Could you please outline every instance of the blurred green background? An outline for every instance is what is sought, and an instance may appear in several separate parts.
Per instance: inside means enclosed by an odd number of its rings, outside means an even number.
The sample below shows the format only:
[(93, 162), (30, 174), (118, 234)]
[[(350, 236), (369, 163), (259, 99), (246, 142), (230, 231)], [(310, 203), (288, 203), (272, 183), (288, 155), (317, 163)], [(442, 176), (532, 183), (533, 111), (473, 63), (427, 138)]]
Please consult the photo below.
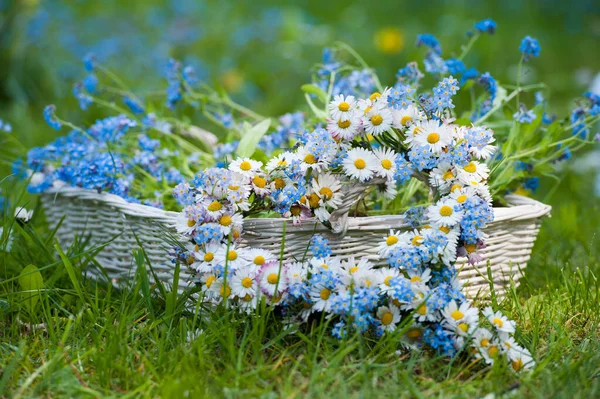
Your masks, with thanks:
[(370, 3), (346, 1), (298, 1), (286, 3), (273, 1), (241, 1), (149, 0), (142, 2), (125, 2), (116, 0), (86, 1), (0, 0), (0, 118), (13, 124), (14, 133), (25, 147), (46, 143), (57, 133), (44, 126), (41, 111), (46, 104), (53, 103), (71, 120), (87, 122), (97, 116), (94, 110), (83, 115), (71, 94), (73, 83), (85, 76), (80, 59), (89, 52), (94, 52), (99, 60), (126, 78), (129, 84), (141, 93), (166, 88), (161, 69), (172, 56), (194, 66), (203, 80), (226, 88), (236, 100), (266, 115), (278, 115), (304, 107), (304, 99), (298, 87), (310, 80), (310, 68), (320, 60), (323, 48), (337, 40), (350, 44), (377, 70), (383, 83), (393, 84), (396, 71), (424, 51), (413, 46), (418, 33), (433, 33), (441, 40), (444, 59), (458, 54), (475, 22), (490, 17), (498, 23), (498, 30), (494, 36), (481, 38), (465, 62), (483, 72), (488, 71), (501, 82), (514, 81), (520, 40), (525, 35), (536, 37), (542, 45), (542, 57), (528, 64), (525, 80), (544, 81), (552, 88), (551, 110), (565, 116), (574, 98), (588, 89), (595, 74), (600, 71), (600, 2), (591, 0), (564, 1), (544, 0), (530, 2), (515, 0), (493, 2), (471, 1), (442, 1), (414, 2), (393, 0)]

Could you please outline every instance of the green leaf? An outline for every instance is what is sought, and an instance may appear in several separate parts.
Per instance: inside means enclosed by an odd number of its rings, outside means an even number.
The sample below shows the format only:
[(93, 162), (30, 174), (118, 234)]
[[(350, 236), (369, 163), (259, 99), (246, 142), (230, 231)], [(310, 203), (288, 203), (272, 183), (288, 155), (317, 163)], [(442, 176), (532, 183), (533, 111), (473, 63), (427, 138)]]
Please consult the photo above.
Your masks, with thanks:
[(315, 85), (311, 84), (305, 84), (301, 86), (301, 90), (306, 93), (310, 94), (314, 94), (320, 100), (324, 103), (326, 103), (327, 99), (327, 93), (321, 88)]
[(243, 134), (238, 146), (237, 153), (237, 157), (250, 157), (254, 152), (259, 142), (264, 135), (268, 130), (270, 126), (271, 120), (269, 119), (265, 119), (254, 126), (247, 130)]
[(34, 265), (29, 265), (21, 271), (18, 281), (23, 291), (22, 295), (25, 303), (30, 312), (33, 312), (40, 297), (40, 290), (44, 288), (43, 278), (37, 267)]

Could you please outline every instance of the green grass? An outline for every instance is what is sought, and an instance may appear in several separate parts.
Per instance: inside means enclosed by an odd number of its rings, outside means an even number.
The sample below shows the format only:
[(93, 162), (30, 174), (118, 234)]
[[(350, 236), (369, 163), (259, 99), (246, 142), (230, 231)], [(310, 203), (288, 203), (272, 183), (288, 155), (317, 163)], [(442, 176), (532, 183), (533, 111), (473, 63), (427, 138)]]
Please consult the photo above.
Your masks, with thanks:
[[(551, 202), (555, 207), (552, 218), (545, 221), (534, 255), (520, 287), (512, 291), (500, 306), (519, 326), (518, 340), (534, 352), (537, 365), (531, 373), (518, 376), (501, 363), (490, 368), (463, 354), (452, 360), (421, 352), (398, 352), (397, 337), (391, 336), (376, 342), (356, 336), (342, 342), (332, 339), (322, 323), (314, 323), (307, 330), (285, 330), (275, 314), (264, 310), (253, 316), (244, 316), (221, 309), (212, 314), (185, 307), (185, 298), (161, 293), (158, 287), (150, 285), (142, 268), (121, 290), (85, 278), (80, 271), (90, 258), (82, 243), (64, 249), (65, 255), (59, 257), (39, 211), (32, 224), (16, 226), (13, 253), (0, 253), (0, 312), (0, 397), (184, 397), (481, 397), (493, 392), (499, 397), (548, 397), (591, 398), (600, 396), (600, 297), (598, 252), (600, 241), (596, 233), (600, 217), (598, 200), (589, 195), (589, 179), (571, 176), (562, 183)], [(44, 286), (34, 307), (31, 293), (24, 293), (19, 283), (19, 274), (27, 264), (35, 264), (43, 275)]]

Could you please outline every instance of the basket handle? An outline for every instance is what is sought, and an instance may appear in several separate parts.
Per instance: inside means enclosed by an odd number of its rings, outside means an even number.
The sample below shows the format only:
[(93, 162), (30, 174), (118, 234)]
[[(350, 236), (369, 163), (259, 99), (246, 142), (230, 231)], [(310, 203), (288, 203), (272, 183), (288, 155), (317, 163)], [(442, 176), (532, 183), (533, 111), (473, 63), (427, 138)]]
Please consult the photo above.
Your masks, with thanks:
[(368, 189), (385, 181), (382, 179), (371, 180), (368, 184), (352, 182), (345, 182), (342, 187), (341, 191), (343, 195), (342, 203), (336, 210), (332, 212), (328, 220), (331, 226), (331, 231), (335, 234), (343, 236), (347, 232), (348, 226), (348, 216), (351, 209), (365, 196)]

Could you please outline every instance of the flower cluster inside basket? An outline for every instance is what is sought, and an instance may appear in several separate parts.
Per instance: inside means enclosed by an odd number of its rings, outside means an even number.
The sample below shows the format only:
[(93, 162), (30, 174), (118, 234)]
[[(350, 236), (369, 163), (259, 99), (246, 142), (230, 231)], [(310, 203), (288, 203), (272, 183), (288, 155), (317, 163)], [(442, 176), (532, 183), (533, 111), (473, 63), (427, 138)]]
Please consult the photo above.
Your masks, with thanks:
[[(408, 346), (428, 347), (449, 355), (468, 349), (488, 363), (506, 358), (516, 371), (534, 364), (529, 352), (514, 341), (515, 323), (488, 307), (482, 312), (472, 306), (464, 293), (475, 294), (483, 287), (496, 288), (499, 296), (519, 275), (514, 273), (526, 264), (542, 217), (550, 208), (532, 200), (506, 193), (531, 193), (538, 185), (538, 176), (551, 173), (554, 165), (591, 141), (588, 127), (599, 119), (600, 98), (587, 93), (567, 121), (558, 121), (546, 114), (545, 85), (502, 85), (490, 75), (465, 66), (463, 59), (478, 37), (495, 31), (493, 20), (480, 21), (460, 57), (442, 58), (442, 47), (433, 35), (419, 35), (417, 45), (428, 49), (423, 63), (427, 77), (415, 61), (400, 69), (393, 87), (382, 88), (376, 75), (352, 49), (342, 43), (325, 52), (312, 83), (302, 87), (313, 117), (288, 113), (270, 133), (270, 121), (199, 83), (190, 68), (171, 60), (167, 69), (166, 107), (175, 110), (188, 106), (229, 130), (228, 141), (210, 149), (214, 137), (180, 118), (156, 115), (157, 106), (97, 78), (96, 73), (121, 84), (92, 58), (85, 59), (89, 76), (74, 91), (82, 109), (97, 104), (121, 111), (121, 115), (100, 120), (85, 130), (59, 118), (51, 105), (44, 114), (52, 128), (72, 127), (72, 133), (43, 148), (30, 151), (28, 162), (32, 192), (43, 192), (50, 218), (66, 221), (56, 234), (68, 241), (91, 221), (108, 225), (96, 230), (104, 235), (106, 264), (127, 269), (131, 263), (131, 248), (141, 241), (168, 277), (171, 268), (161, 264), (166, 254), (157, 245), (167, 233), (160, 227), (172, 224), (182, 238), (172, 253), (172, 261), (190, 266), (203, 303), (234, 308), (249, 313), (263, 303), (281, 314), (287, 322), (303, 326), (316, 319), (327, 319), (336, 338), (356, 334), (395, 334)], [(522, 41), (520, 66), (541, 52), (537, 40), (527, 37)], [(534, 90), (536, 106), (529, 110), (519, 101)], [(103, 94), (123, 93), (124, 110), (114, 98), (100, 99)], [(337, 58), (348, 54), (361, 65), (356, 67)], [(62, 204), (70, 204), (78, 213), (75, 221)], [(467, 274), (470, 285), (463, 290), (460, 279)], [(182, 210), (176, 217), (160, 208)], [(143, 221), (160, 222), (149, 227)], [(469, 103), (459, 97), (466, 92)]]

